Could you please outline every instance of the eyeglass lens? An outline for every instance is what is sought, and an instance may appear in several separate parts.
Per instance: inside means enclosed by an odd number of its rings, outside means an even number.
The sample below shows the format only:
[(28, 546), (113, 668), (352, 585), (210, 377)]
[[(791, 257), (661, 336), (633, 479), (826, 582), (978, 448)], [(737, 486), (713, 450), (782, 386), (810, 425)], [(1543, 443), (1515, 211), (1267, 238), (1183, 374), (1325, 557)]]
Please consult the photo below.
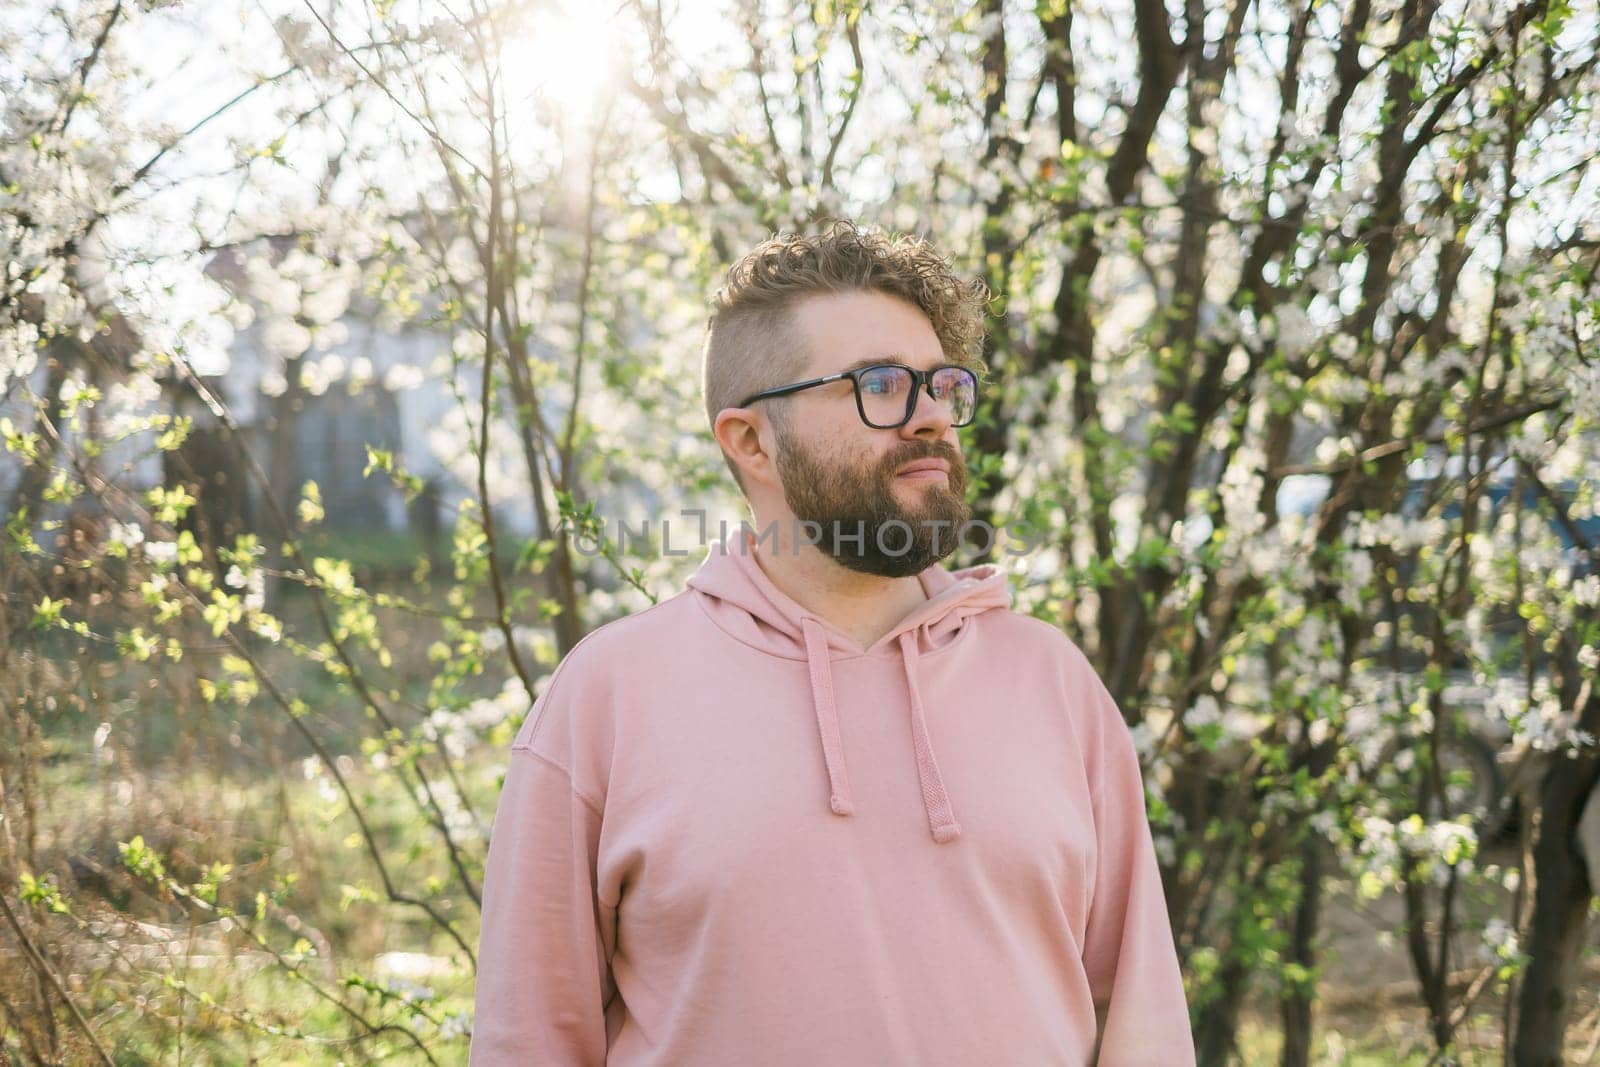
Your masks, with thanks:
[[(909, 392), (914, 386), (914, 380), (908, 368), (894, 366), (882, 366), (868, 369), (858, 377), (858, 389), (863, 412), (867, 421), (875, 427), (890, 428), (904, 424), (908, 419)], [(976, 405), (976, 380), (969, 370), (958, 367), (944, 367), (935, 372), (932, 381), (932, 392), (936, 399), (946, 404), (955, 425), (963, 425), (972, 418)]]

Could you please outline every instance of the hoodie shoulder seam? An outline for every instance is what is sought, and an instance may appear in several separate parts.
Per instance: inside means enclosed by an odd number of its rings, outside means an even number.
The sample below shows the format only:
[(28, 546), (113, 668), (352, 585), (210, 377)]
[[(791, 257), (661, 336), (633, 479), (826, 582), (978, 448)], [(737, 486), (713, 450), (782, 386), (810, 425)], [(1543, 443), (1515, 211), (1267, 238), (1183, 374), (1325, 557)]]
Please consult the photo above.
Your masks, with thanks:
[(559, 762), (533, 748), (530, 741), (516, 744), (511, 748), (513, 753), (521, 752), (554, 769), (564, 776), (572, 792), (598, 818), (603, 818), (603, 813), (599, 804), (585, 793), (576, 783), (570, 771)]

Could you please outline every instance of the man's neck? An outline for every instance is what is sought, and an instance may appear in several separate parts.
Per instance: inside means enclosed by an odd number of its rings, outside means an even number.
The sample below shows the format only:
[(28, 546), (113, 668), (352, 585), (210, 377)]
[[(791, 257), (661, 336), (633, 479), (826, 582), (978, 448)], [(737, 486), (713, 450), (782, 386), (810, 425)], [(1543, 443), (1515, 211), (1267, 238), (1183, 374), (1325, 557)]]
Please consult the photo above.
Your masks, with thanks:
[(811, 544), (796, 545), (781, 537), (776, 547), (747, 548), (766, 575), (781, 592), (852, 637), (863, 650), (870, 647), (927, 598), (918, 576), (890, 578), (849, 570)]

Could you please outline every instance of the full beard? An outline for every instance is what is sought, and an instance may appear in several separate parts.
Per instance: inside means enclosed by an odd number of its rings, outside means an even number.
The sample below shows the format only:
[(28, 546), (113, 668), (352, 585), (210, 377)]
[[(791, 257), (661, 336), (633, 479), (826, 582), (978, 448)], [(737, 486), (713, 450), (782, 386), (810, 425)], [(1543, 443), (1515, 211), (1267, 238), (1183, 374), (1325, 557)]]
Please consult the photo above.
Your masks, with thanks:
[[(789, 508), (801, 523), (814, 523), (820, 530), (817, 547), (849, 570), (893, 578), (915, 575), (950, 555), (957, 547), (961, 530), (971, 516), (965, 497), (967, 472), (961, 454), (946, 442), (908, 442), (868, 469), (848, 460), (830, 465), (819, 460), (794, 437), (780, 430), (777, 464)], [(921, 458), (942, 458), (949, 463), (948, 484), (908, 484), (907, 489), (919, 498), (919, 504), (903, 505), (895, 496), (895, 469)]]

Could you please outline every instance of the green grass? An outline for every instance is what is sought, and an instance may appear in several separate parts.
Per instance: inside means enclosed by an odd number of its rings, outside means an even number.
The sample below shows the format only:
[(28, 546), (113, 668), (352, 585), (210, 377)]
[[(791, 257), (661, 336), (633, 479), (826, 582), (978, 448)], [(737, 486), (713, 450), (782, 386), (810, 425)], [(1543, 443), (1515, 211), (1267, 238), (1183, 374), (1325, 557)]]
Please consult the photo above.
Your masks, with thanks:
[[(186, 913), (171, 897), (120, 869), (115, 844), (141, 834), (179, 882), (192, 882), (213, 861), (234, 865), (219, 894), (279, 954), (311, 949), (300, 966), (375, 1023), (404, 1022), (419, 1028), (439, 1063), (465, 1062), (466, 1038), (441, 1039), (433, 1025), (413, 1021), (380, 994), (341, 985), (350, 974), (383, 980), (377, 961), (383, 953), (404, 952), (433, 958), (451, 972), (427, 980), (438, 999), (427, 1004), (436, 1019), (471, 1010), (471, 971), (452, 940), (413, 907), (383, 900), (375, 867), (358, 835), (355, 820), (318, 779), (247, 779), (197, 770), (177, 779), (141, 779), (121, 803), (106, 804), (106, 782), (75, 760), (46, 768), (43, 785), (51, 798), (38, 874), (53, 876), (79, 918), (100, 920), (113, 912), (146, 925), (107, 939), (133, 961), (69, 970), (80, 1004), (118, 1063), (271, 1063), (428, 1062), (412, 1043), (393, 1031), (365, 1038), (351, 1048), (362, 1027), (246, 936), (202, 911)], [(426, 897), (453, 919), (468, 945), (477, 945), (477, 912), (454, 886), (439, 835), (418, 816), (394, 777), (357, 768), (349, 772), (382, 853), (406, 892)], [(65, 918), (36, 915), (63, 956), (90, 958), (102, 940)], [(464, 775), (480, 811), (493, 803), (498, 765), (487, 757)], [(283, 907), (258, 924), (252, 915), (256, 892), (281, 892)], [(103, 875), (85, 884), (77, 881), (86, 861)], [(350, 899), (347, 887), (370, 889), (379, 899)], [(0, 1048), (16, 1055), (16, 1035), (7, 1035)], [(319, 944), (332, 945), (333, 960), (316, 951)], [(470, 843), (475, 859), (481, 861), (482, 843)]]
[[(439, 997), (436, 1018), (471, 1010), (471, 970), (456, 943), (415, 906), (389, 901), (359, 828), (324, 769), (305, 775), (308, 750), (283, 711), (263, 696), (245, 707), (203, 702), (195, 684), (211, 670), (216, 656), (197, 650), (179, 663), (126, 661), (105, 645), (47, 633), (30, 646), (28, 673), (14, 678), (43, 734), (33, 755), (37, 779), (26, 784), (36, 817), (28, 835), (19, 819), (7, 824), (19, 841), (31, 835), (36, 847), (16, 853), (28, 871), (57, 884), (75, 914), (85, 920), (132, 920), (150, 925), (115, 937), (94, 936), (69, 918), (30, 912), (30, 921), (70, 982), (74, 995), (117, 1063), (427, 1063), (412, 1043), (392, 1032), (360, 1038), (359, 1026), (279, 963), (260, 964), (260, 950), (240, 928), (220, 936), (216, 917), (192, 911), (122, 869), (117, 845), (140, 835), (176, 879), (192, 885), (213, 862), (232, 865), (218, 900), (253, 915), (257, 892), (281, 893), (282, 911), (269, 913), (259, 932), (279, 953), (291, 953), (302, 938), (332, 951), (307, 958), (308, 970), (332, 967), (327, 984), (380, 1023), (401, 1018), (405, 1011), (370, 991), (341, 985), (351, 974), (377, 979), (380, 956), (397, 952), (454, 962), (454, 972), (428, 981)], [(441, 836), (418, 811), (407, 784), (363, 755), (359, 741), (379, 732), (354, 696), (340, 689), (320, 666), (274, 645), (259, 652), (272, 681), (311, 706), (310, 726), (337, 756), (397, 887), (426, 899), (450, 918), (467, 945), (476, 947), (478, 913), (457, 883)], [(382, 631), (394, 655), (393, 668), (375, 672), (383, 693), (395, 687), (420, 704), (435, 666), (425, 653), (440, 632), (437, 619), (385, 612)], [(484, 743), (455, 772), (481, 821), (493, 815), (504, 748)], [(419, 1024), (437, 1063), (465, 1062), (466, 1037), (442, 1038), (432, 1024)], [(281, 611), (287, 630), (306, 639), (318, 632), (303, 595), (288, 597)], [(471, 876), (480, 884), (485, 842), (468, 837), (462, 847)], [(0, 1024), (0, 1049), (20, 1060), (20, 1035)], [(153, 946), (192, 939), (202, 948), (182, 950), (170, 963)], [(489, 672), (466, 680), (474, 692), (493, 693), (500, 680)], [(389, 703), (404, 726), (415, 724), (423, 709)], [(106, 958), (106, 941), (135, 957), (134, 967)], [(12, 969), (5, 940), (0, 936), (0, 972)], [(101, 722), (111, 724), (101, 745), (94, 743)], [(67, 1055), (70, 1063), (91, 1051), (84, 1045)], [(23, 782), (8, 781), (14, 806)], [(57, 1012), (56, 1025), (71, 1031), (67, 1015)]]

